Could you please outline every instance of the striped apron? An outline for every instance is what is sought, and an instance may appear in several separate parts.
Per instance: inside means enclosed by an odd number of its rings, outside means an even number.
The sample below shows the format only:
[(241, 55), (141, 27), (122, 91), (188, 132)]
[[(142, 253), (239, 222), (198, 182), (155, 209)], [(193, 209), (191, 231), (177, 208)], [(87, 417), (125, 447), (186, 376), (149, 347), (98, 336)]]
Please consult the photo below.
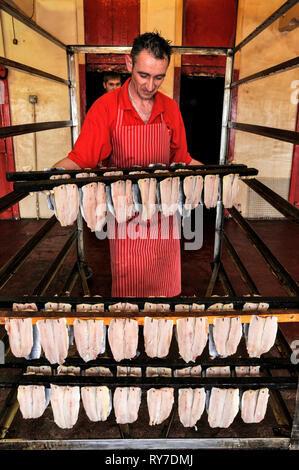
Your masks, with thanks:
[[(176, 216), (167, 218), (157, 211), (150, 221), (141, 222), (138, 215), (129, 220), (126, 224), (117, 224), (116, 219), (109, 214), (108, 221), (108, 229), (110, 249), (112, 280), (112, 297), (130, 296), (137, 297), (160, 296), (175, 296), (181, 292), (181, 275), (180, 242), (178, 234), (178, 222)], [(170, 139), (168, 129), (161, 114), (161, 122), (156, 124), (123, 126), (123, 110), (118, 108), (116, 126), (112, 135), (112, 154), (109, 160), (109, 166), (124, 167), (130, 167), (134, 165), (147, 166), (151, 163), (170, 163)], [(124, 226), (128, 231), (130, 226), (130, 233), (134, 232), (136, 237), (119, 235)], [(111, 232), (115, 234), (114, 238), (110, 237)]]

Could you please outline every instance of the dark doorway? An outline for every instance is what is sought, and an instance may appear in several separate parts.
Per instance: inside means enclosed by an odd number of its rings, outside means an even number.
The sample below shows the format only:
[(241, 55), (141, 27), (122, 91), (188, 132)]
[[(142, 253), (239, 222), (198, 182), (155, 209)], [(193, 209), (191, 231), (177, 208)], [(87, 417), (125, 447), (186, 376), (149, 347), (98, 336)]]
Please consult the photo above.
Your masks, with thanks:
[(210, 77), (181, 75), (180, 103), (180, 107), (186, 130), (186, 134), (189, 152), (192, 157), (199, 160), (205, 164), (218, 164), (219, 160), (221, 130), (224, 86), (224, 77)]
[[(92, 71), (87, 71), (86, 74), (86, 113), (93, 103), (101, 96), (106, 92), (103, 86), (103, 80), (104, 72)], [(124, 73), (120, 73), (121, 78), (122, 85), (129, 76), (129, 74)]]

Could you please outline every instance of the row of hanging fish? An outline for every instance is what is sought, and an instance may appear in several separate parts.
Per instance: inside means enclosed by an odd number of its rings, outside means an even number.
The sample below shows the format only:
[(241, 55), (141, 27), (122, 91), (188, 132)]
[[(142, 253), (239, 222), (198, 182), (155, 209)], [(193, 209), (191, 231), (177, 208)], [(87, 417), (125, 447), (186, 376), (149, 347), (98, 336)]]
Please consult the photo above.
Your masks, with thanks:
[[(75, 184), (67, 184), (67, 181), (47, 192), (48, 207), (55, 212), (57, 218), (62, 226), (72, 225), (75, 221), (80, 210), (83, 217), (91, 231), (100, 232), (106, 223), (108, 211), (114, 216), (118, 223), (124, 223), (139, 213), (142, 221), (150, 220), (155, 213), (160, 212), (167, 217), (172, 216), (178, 212), (181, 216), (186, 217), (200, 204), (204, 204), (207, 209), (216, 207), (219, 194), (219, 174), (212, 174), (204, 177), (200, 175), (181, 177), (177, 176), (167, 177), (159, 182), (154, 178), (141, 178), (137, 180), (121, 180), (106, 184), (102, 182), (94, 182), (86, 184), (80, 188)], [(223, 203), (225, 208), (231, 208), (237, 200), (239, 188), (239, 174), (228, 174), (223, 177)], [(123, 171), (108, 171), (102, 176), (123, 176)], [(76, 178), (98, 176), (94, 173), (77, 173)], [(71, 175), (53, 175), (49, 179), (68, 179)], [(145, 171), (133, 171), (128, 174), (134, 175), (138, 174), (151, 175)], [(169, 170), (157, 169), (154, 173), (160, 174)], [(190, 171), (190, 169), (175, 170), (177, 171)]]
[[(96, 320), (74, 319), (73, 327), (67, 325), (66, 318), (38, 320), (34, 326), (31, 318), (21, 319), (6, 319), (6, 327), (9, 337), (10, 347), (13, 355), (17, 357), (25, 357), (29, 359), (38, 358), (42, 348), (48, 361), (52, 364), (63, 364), (68, 354), (69, 345), (73, 334), (78, 353), (85, 362), (96, 359), (98, 355), (104, 353), (106, 346), (106, 327), (103, 320)], [(194, 362), (202, 353), (209, 339), (209, 354), (213, 357), (225, 357), (235, 354), (244, 332), (249, 357), (259, 357), (270, 350), (275, 342), (278, 324), (276, 316), (266, 317), (252, 315), (249, 323), (242, 326), (241, 317), (218, 317), (213, 320), (213, 324), (209, 325), (209, 317), (188, 317), (177, 319), (175, 330), (175, 334), (178, 345), (179, 353), (185, 362)], [(109, 323), (107, 336), (113, 357), (117, 362), (126, 359), (132, 359), (136, 357), (139, 338), (139, 329), (137, 320), (128, 318), (114, 318)], [(145, 316), (144, 321), (143, 332), (145, 353), (152, 358), (162, 358), (168, 355), (173, 334), (174, 320), (165, 318), (156, 318)], [(77, 305), (77, 311), (88, 311), (87, 307), (95, 309), (96, 305)], [(159, 310), (163, 312), (169, 310), (169, 305), (159, 304)], [(146, 304), (148, 313), (157, 307), (157, 304)], [(137, 305), (129, 304), (132, 312), (138, 310)], [(109, 310), (117, 310), (120, 304), (114, 304)], [(49, 305), (53, 308), (58, 304), (46, 304), (49, 310)], [(98, 304), (98, 310), (100, 313), (102, 304)]]
[[(17, 397), (22, 415), (24, 419), (35, 419), (42, 416), (49, 403), (52, 408), (54, 421), (61, 429), (70, 429), (76, 424), (79, 414), (81, 397), (84, 410), (91, 422), (106, 421), (113, 407), (117, 424), (131, 424), (137, 420), (142, 396), (142, 391), (140, 387), (116, 387), (112, 398), (111, 390), (106, 386), (62, 386), (51, 384), (48, 388), (42, 385), (19, 385)], [(227, 389), (214, 387), (209, 392), (202, 388), (179, 388), (178, 393), (178, 410), (179, 418), (184, 427), (194, 427), (202, 416), (205, 409), (208, 415), (208, 422), (211, 428), (226, 428), (231, 425), (240, 409), (242, 420), (246, 423), (258, 423), (263, 420), (266, 412), (269, 395), (269, 391), (266, 387), (258, 390), (246, 390), (240, 397), (240, 390), (236, 388)], [(172, 410), (174, 402), (174, 389), (170, 387), (152, 388), (147, 391), (147, 402), (149, 417), (149, 425), (159, 425), (168, 418)]]

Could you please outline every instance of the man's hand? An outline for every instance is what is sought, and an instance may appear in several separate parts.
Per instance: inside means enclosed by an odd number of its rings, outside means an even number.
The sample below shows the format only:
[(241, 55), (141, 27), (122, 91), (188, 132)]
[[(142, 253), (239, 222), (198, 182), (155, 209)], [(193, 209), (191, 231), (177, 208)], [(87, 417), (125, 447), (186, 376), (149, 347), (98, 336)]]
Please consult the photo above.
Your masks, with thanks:
[(190, 163), (188, 164), (192, 166), (195, 165), (202, 165), (204, 164), (194, 159), (192, 159)]
[(69, 158), (65, 157), (65, 158), (55, 163), (52, 167), (53, 168), (63, 168), (67, 170), (76, 170), (82, 168), (79, 166)]

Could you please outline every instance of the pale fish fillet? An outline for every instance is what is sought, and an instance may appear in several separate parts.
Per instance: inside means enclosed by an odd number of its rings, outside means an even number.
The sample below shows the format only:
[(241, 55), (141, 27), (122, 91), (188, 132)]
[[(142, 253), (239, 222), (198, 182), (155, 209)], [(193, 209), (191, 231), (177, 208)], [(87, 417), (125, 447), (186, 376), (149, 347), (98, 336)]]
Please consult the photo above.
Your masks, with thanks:
[(142, 373), (141, 368), (137, 367), (118, 366), (117, 367), (117, 371), (116, 375), (117, 377), (126, 376), (141, 377), (142, 375)]
[(227, 389), (226, 394), (224, 406), (221, 419), (220, 426), (220, 427), (224, 428), (228, 428), (231, 425), (239, 410), (240, 403), (239, 390), (237, 389)]
[(277, 317), (263, 317), (252, 315), (249, 326), (248, 330), (247, 343), (247, 350), (250, 357), (259, 357), (263, 354), (269, 351), (274, 344), (277, 332)]
[(131, 359), (135, 356), (137, 352), (138, 338), (138, 323), (136, 320), (128, 319), (112, 319), (109, 326), (108, 331), (108, 338), (110, 346), (113, 356), (116, 361), (119, 361), (123, 359)]
[(197, 304), (193, 303), (191, 306), (191, 311), (201, 311), (205, 310), (205, 305), (203, 304)]
[(202, 370), (200, 365), (196, 366), (179, 369), (174, 370), (174, 377), (191, 377), (193, 376), (200, 377), (201, 375)]
[(77, 219), (78, 214), (79, 210), (79, 193), (78, 186), (74, 184), (67, 184), (66, 187), (67, 195), (68, 213), (67, 211), (66, 225), (72, 225)]
[(28, 366), (24, 375), (32, 375), (30, 374), (39, 375), (52, 375), (52, 370), (50, 366)]
[(216, 206), (218, 198), (219, 184), (219, 175), (206, 175), (204, 179), (204, 202), (207, 209), (212, 208)]
[(54, 187), (53, 191), (55, 204), (56, 214), (56, 216), (62, 226), (66, 226), (68, 225), (67, 221), (68, 213), (67, 192), (66, 186), (67, 185), (64, 184)]
[(47, 358), (51, 364), (56, 364), (54, 363), (62, 364), (67, 356), (68, 352), (69, 342), (68, 332), (65, 317), (60, 319), (54, 320), (50, 319), (40, 320), (37, 321), (37, 325), (40, 333), (40, 338), (41, 344)]
[(206, 369), (205, 373), (206, 377), (219, 377), (224, 376), (229, 377), (231, 374), (230, 370), (230, 366), (225, 366), (221, 367), (221, 366), (219, 367), (210, 367)]
[(85, 320), (75, 319), (73, 324), (74, 328), (74, 335), (77, 349), (80, 356), (85, 362), (96, 359), (98, 355), (103, 353), (105, 349), (105, 338), (106, 328), (103, 320)]
[(81, 387), (81, 393), (82, 401), (84, 409), (89, 419), (93, 422), (102, 421), (106, 421), (111, 411), (112, 407), (112, 402), (111, 391), (105, 386), (98, 386), (94, 387)]
[(69, 429), (73, 427), (77, 422), (80, 405), (80, 388), (76, 386), (77, 387), (65, 386), (58, 386), (51, 383), (51, 404), (55, 423), (62, 429)]
[(133, 197), (133, 190), (132, 181), (130, 180), (126, 180), (126, 212), (127, 220), (134, 216), (135, 212), (135, 207)]
[(242, 420), (246, 423), (257, 423), (261, 422), (264, 418), (266, 413), (269, 395), (269, 390), (266, 388), (258, 390), (248, 390), (244, 392), (242, 397), (241, 404), (241, 414)]
[(234, 178), (234, 174), (231, 174), (223, 176), (223, 204), (225, 208), (231, 208), (233, 204), (232, 199), (232, 186)]
[(183, 188), (185, 197), (184, 208), (186, 211), (190, 211), (192, 208), (192, 201), (193, 203), (195, 185), (196, 181), (194, 176), (188, 176), (184, 178), (183, 184)]
[(213, 334), (213, 338), (215, 345), (217, 351), (219, 355), (224, 356), (228, 356), (236, 353), (238, 346), (242, 336), (242, 328), (241, 317), (223, 317), (214, 319)]
[(97, 182), (96, 199), (96, 218), (95, 231), (101, 231), (106, 222), (107, 214), (107, 201), (105, 188), (105, 184), (101, 182)]
[(188, 317), (186, 318), (177, 320), (176, 328), (177, 338), (179, 349), (180, 354), (185, 361), (186, 362), (195, 361), (196, 357), (202, 354), (204, 348), (207, 342), (208, 336), (208, 321), (207, 317), (202, 317), (198, 318), (192, 317)]
[(80, 367), (70, 366), (65, 366), (61, 365), (57, 367), (57, 375), (65, 375), (80, 376), (81, 372), (81, 371)]
[(259, 366), (236, 366), (235, 368), (236, 376), (239, 377), (243, 377), (241, 376), (247, 377), (254, 376), (258, 376), (260, 375)]
[(172, 177), (171, 180), (171, 194), (170, 215), (174, 215), (178, 209), (179, 208), (180, 188), (180, 178), (178, 177)]
[(113, 406), (117, 424), (128, 424), (132, 423), (136, 421), (138, 417), (138, 413), (141, 401), (141, 389), (138, 387), (116, 387), (113, 398)]
[(16, 357), (23, 357), (27, 356), (31, 352), (33, 345), (33, 335), (32, 320), (31, 318), (21, 319), (13, 318), (15, 319), (5, 319), (5, 327), (8, 333), (9, 337), (9, 341), (10, 347), (12, 354)]
[(87, 225), (93, 233), (95, 230), (97, 221), (96, 219), (97, 197), (97, 182), (93, 182), (86, 185), (82, 186), (82, 198), (83, 216), (85, 220)]
[(183, 311), (187, 312), (190, 311), (190, 305), (184, 304), (179, 304), (175, 305), (175, 311)]
[(223, 303), (215, 303), (217, 304), (213, 304), (208, 307), (207, 310), (212, 311), (219, 311), (223, 309)]
[(167, 178), (161, 181), (160, 182), (160, 186), (161, 206), (161, 210), (164, 215), (164, 216), (168, 217), (168, 216), (172, 215), (172, 210), (171, 203), (172, 203), (171, 199), (172, 179), (173, 178)]
[(28, 419), (39, 418), (45, 412), (46, 404), (45, 387), (36, 385), (23, 385), (18, 387), (17, 398), (20, 406), (20, 410), (24, 419)]
[(160, 319), (156, 319), (148, 317), (145, 317), (144, 322), (144, 340), (145, 350), (146, 354), (150, 357), (164, 357), (168, 354), (171, 341), (172, 337), (173, 324), (173, 320)]
[(258, 304), (254, 303), (246, 302), (243, 306), (243, 311), (247, 311), (256, 310), (258, 309)]
[(126, 186), (125, 181), (120, 180), (115, 182), (111, 183), (111, 192), (115, 213), (115, 217), (118, 223), (125, 223), (127, 219), (126, 200)]
[(199, 203), (200, 203), (202, 194), (203, 186), (203, 177), (199, 175), (195, 175), (197, 176), (194, 176), (195, 180), (195, 182), (193, 194), (191, 202), (191, 209), (195, 209)]
[(174, 389), (165, 387), (167, 388), (156, 389), (152, 388), (147, 391), (147, 402), (150, 421), (149, 422), (150, 425), (156, 425), (160, 424), (169, 417), (174, 401)]
[(206, 395), (204, 388), (200, 388), (194, 389), (189, 388), (185, 389), (179, 389), (178, 396), (178, 411), (180, 420), (184, 427), (194, 427), (198, 421), (201, 417), (205, 407)]

